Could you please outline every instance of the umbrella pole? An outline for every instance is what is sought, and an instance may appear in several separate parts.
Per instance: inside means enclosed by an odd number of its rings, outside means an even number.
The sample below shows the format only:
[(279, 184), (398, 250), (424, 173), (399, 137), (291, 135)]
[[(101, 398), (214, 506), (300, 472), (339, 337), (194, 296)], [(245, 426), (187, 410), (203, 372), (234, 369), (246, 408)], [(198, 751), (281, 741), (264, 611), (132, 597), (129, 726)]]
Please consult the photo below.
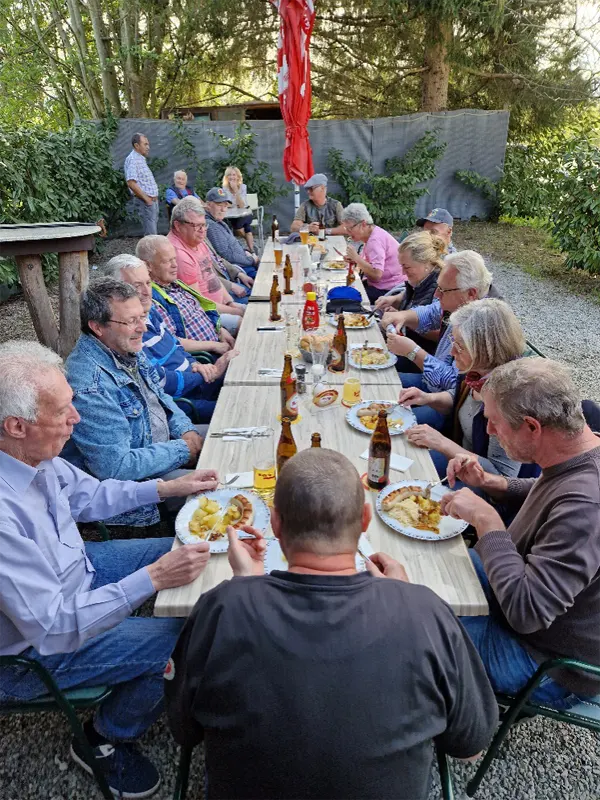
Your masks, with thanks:
[(298, 184), (294, 182), (294, 205), (295, 211), (297, 211), (300, 205), (300, 188)]

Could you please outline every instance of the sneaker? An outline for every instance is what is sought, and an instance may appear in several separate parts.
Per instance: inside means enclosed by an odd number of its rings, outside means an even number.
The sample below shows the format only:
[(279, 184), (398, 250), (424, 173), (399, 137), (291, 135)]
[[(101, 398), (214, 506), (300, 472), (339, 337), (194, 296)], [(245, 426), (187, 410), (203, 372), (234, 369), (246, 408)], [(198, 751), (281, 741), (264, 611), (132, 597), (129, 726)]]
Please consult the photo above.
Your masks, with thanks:
[[(111, 792), (118, 798), (147, 798), (154, 794), (159, 787), (161, 780), (159, 773), (153, 764), (132, 743), (125, 743), (113, 744), (108, 742), (91, 748), (96, 761), (105, 776)], [(73, 760), (87, 772), (93, 776), (93, 771), (84, 758), (77, 740), (73, 739), (71, 743), (70, 754)]]

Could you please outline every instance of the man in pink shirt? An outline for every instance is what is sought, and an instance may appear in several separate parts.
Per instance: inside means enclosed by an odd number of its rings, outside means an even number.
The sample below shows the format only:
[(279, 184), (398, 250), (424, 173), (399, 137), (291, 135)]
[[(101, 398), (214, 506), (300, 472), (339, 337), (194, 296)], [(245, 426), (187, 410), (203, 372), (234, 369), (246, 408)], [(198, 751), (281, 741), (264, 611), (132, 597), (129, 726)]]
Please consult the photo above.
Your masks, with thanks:
[(390, 289), (407, 279), (398, 258), (399, 243), (391, 234), (373, 223), (372, 217), (363, 203), (352, 203), (343, 210), (342, 220), (348, 233), (354, 241), (366, 243), (360, 256), (353, 246), (347, 247), (346, 258), (357, 265), (366, 279), (366, 291), (372, 304)]
[[(177, 262), (177, 274), (178, 278), (204, 296), (215, 302), (223, 324), (231, 332), (232, 325), (237, 330), (246, 307), (236, 303), (222, 284), (218, 275), (213, 266), (211, 254), (206, 242), (206, 233), (207, 227), (204, 210), (199, 200), (193, 197), (185, 197), (173, 210), (171, 218), (171, 229), (167, 237), (175, 249)], [(228, 319), (235, 316), (237, 319)]]

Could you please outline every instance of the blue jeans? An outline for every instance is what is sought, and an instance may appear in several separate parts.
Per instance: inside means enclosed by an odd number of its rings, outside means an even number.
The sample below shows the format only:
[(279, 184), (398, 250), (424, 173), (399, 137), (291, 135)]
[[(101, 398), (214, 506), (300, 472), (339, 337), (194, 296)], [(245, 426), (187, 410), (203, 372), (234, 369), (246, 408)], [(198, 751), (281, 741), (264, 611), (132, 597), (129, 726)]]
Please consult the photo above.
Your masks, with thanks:
[[(494, 691), (514, 695), (521, 689), (537, 670), (539, 665), (529, 654), (516, 635), (508, 625), (492, 590), (480, 557), (477, 552), (470, 549), (469, 553), (478, 577), (489, 604), (489, 616), (459, 617), (479, 653)], [(578, 697), (569, 690), (562, 687), (546, 674), (538, 687), (531, 697), (535, 701), (547, 703), (558, 709), (566, 709), (578, 702)]]
[[(159, 716), (163, 707), (163, 673), (184, 622), (184, 619), (129, 617), (113, 628), (87, 641), (76, 652), (42, 656), (32, 647), (21, 654), (39, 662), (51, 673), (61, 689), (107, 685), (114, 687), (112, 693), (98, 708), (94, 724), (97, 731), (111, 741), (135, 739), (142, 735)], [(86, 542), (86, 552), (97, 572), (91, 589), (117, 582), (133, 572), (154, 562), (172, 548), (172, 538), (138, 540), (116, 540), (108, 542)], [(27, 700), (47, 692), (36, 676), (21, 667), (5, 667), (0, 672), (1, 680), (0, 697)]]
[(257, 267), (251, 266), (243, 266), (238, 264), (237, 266), (241, 268), (249, 277), (254, 279), (256, 277), (257, 271)]
[[(441, 430), (445, 424), (446, 418), (444, 415), (428, 406), (412, 406), (411, 408), (419, 424), (427, 424), (437, 430)], [(426, 392), (428, 391), (424, 381), (423, 374), (400, 373), (399, 376), (403, 388), (416, 387)]]

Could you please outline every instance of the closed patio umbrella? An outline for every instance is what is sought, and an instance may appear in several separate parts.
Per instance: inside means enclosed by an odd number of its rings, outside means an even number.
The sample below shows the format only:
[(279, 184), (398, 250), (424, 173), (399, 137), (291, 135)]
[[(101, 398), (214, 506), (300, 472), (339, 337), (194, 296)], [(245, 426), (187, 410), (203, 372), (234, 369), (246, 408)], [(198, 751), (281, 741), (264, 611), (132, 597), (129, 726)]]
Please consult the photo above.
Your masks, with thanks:
[[(278, 42), (278, 91), (281, 110), (286, 129), (286, 138), (283, 159), (283, 166), (286, 180), (293, 181), (297, 185), (305, 183), (314, 172), (307, 126), (311, 112), (311, 93), (309, 48), (315, 17), (315, 12), (312, 0), (271, 0), (281, 18)], [(297, 208), (299, 200), (299, 192), (296, 185)]]

